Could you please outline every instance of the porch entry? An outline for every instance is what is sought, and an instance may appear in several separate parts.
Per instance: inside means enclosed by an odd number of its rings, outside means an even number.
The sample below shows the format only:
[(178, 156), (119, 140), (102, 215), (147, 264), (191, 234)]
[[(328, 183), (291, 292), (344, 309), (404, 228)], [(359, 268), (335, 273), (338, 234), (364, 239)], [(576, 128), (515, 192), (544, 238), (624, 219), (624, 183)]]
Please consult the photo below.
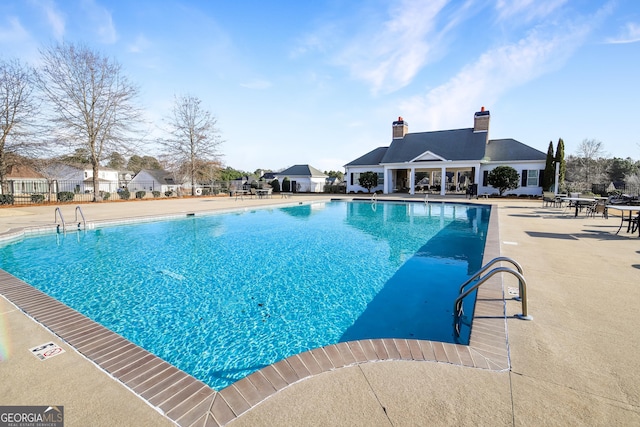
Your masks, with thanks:
[(418, 193), (447, 194), (465, 194), (477, 180), (475, 167), (470, 166), (468, 167), (442, 168), (434, 168), (394, 169), (388, 171), (390, 175), (388, 192), (393, 193), (405, 193), (414, 194)]

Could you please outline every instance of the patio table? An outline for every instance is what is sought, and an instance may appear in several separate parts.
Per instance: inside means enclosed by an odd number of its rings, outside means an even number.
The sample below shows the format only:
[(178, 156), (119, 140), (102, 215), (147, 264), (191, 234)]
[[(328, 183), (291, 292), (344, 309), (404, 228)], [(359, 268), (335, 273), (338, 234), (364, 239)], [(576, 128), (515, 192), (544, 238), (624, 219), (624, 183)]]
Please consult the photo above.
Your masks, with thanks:
[[(628, 222), (627, 232), (634, 230), (632, 229), (633, 217), (632, 216), (633, 212), (638, 212), (640, 215), (640, 206), (628, 205), (606, 205), (607, 209), (616, 209), (621, 211), (621, 222), (616, 234), (621, 230), (625, 221)], [(640, 238), (640, 223), (638, 227), (638, 235)], [(625, 212), (628, 212), (628, 217), (625, 218)]]
[(269, 196), (271, 192), (270, 190), (266, 189), (257, 189), (256, 192), (258, 198), (264, 198)]
[(562, 200), (568, 202), (574, 202), (575, 208), (575, 215), (573, 216), (577, 217), (579, 209), (590, 204), (594, 203), (596, 200), (595, 198), (591, 198), (571, 197), (566, 197), (561, 199)]

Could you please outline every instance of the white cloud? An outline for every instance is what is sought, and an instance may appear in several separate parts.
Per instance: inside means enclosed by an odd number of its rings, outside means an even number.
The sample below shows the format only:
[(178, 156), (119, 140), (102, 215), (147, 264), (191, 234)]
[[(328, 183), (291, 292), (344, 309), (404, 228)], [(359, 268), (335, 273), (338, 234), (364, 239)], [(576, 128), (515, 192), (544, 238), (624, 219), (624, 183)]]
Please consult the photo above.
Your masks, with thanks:
[(401, 108), (405, 117), (410, 121), (416, 121), (427, 129), (445, 129), (455, 127), (468, 127), (472, 113), (484, 105), (489, 106), (494, 103), (507, 91), (531, 81), (540, 76), (559, 68), (584, 40), (591, 28), (586, 26), (571, 27), (567, 22), (563, 24), (571, 30), (565, 33), (550, 34), (548, 28), (538, 31), (531, 31), (527, 37), (517, 42), (498, 47), (484, 53), (473, 63), (466, 66), (447, 82), (429, 91), (426, 95), (414, 97), (402, 103)]
[(332, 39), (333, 25), (330, 25), (318, 30), (313, 33), (307, 34), (300, 38), (294, 45), (293, 49), (289, 53), (290, 58), (297, 58), (306, 54), (312, 51), (318, 51), (322, 52), (326, 50), (326, 44)]
[(623, 30), (621, 32), (619, 36), (612, 38), (607, 39), (607, 43), (616, 44), (634, 43), (640, 41), (640, 24), (634, 23), (627, 23)]
[(9, 17), (7, 21), (7, 26), (0, 25), (0, 43), (13, 43), (21, 41), (25, 41), (30, 38), (29, 34), (23, 26), (17, 17)]
[(30, 4), (37, 10), (45, 14), (47, 21), (50, 25), (53, 36), (58, 42), (62, 41), (65, 33), (65, 21), (64, 14), (58, 10), (54, 1), (52, 0), (30, 0)]
[(249, 89), (262, 90), (269, 89), (272, 85), (272, 83), (266, 80), (260, 79), (255, 79), (247, 82), (241, 83), (240, 82), (240, 86)]
[(442, 37), (442, 32), (436, 31), (436, 23), (438, 15), (447, 4), (446, 0), (416, 2), (406, 1), (389, 8), (389, 19), (369, 31), (362, 32), (339, 53), (338, 63), (349, 68), (353, 77), (367, 82), (371, 85), (373, 93), (394, 91), (409, 84), (422, 67), (429, 61), (429, 56)]
[(44, 1), (39, 4), (43, 8), (53, 32), (54, 38), (58, 41), (62, 41), (65, 33), (65, 21), (64, 16), (61, 12), (57, 10), (54, 1)]
[(133, 43), (129, 44), (128, 48), (129, 52), (134, 53), (140, 53), (144, 51), (150, 47), (151, 45), (150, 41), (143, 35), (141, 34), (136, 37), (136, 38)]
[(524, 19), (524, 21), (529, 21), (546, 17), (558, 9), (568, 1), (566, 0), (498, 0), (495, 7), (498, 13), (500, 20), (512, 19), (517, 16), (520, 19)]
[(99, 5), (93, 0), (82, 0), (82, 8), (87, 15), (88, 21), (94, 29), (101, 42), (107, 44), (112, 44), (116, 42), (118, 38), (117, 32), (114, 25), (111, 13), (105, 8)]

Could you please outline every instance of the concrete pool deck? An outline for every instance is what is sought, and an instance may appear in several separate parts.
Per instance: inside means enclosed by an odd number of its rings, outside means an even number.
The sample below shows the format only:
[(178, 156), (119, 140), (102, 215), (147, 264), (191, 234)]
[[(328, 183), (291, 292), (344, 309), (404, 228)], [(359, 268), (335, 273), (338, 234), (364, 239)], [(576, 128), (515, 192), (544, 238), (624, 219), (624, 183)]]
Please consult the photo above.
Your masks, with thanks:
[[(530, 322), (507, 318), (511, 370), (499, 372), (437, 362), (393, 361), (360, 364), (314, 375), (281, 390), (228, 424), (233, 426), (280, 425), (640, 425), (640, 358), (636, 353), (640, 339), (636, 317), (640, 300), (639, 276), (640, 262), (640, 238), (622, 232), (616, 237), (620, 217), (600, 218), (575, 217), (559, 208), (543, 208), (541, 201), (480, 199), (472, 202), (497, 204), (500, 227), (500, 247), (502, 255), (511, 257), (523, 265), (528, 285), (529, 312), (535, 319)], [(0, 363), (0, 405), (64, 405), (67, 425), (171, 425), (173, 423), (73, 350), (41, 363), (27, 349), (48, 341), (64, 343), (0, 297), (0, 342), (9, 356)], [(289, 199), (238, 200), (227, 198), (202, 198), (161, 201), (85, 204), (81, 205), (87, 220), (109, 220), (163, 214), (177, 214), (315, 199), (320, 197), (299, 195)], [(51, 227), (54, 221), (54, 206), (0, 209), (0, 234), (21, 227)], [(61, 207), (66, 219), (72, 223), (74, 204)], [(507, 300), (507, 314), (519, 312), (519, 303)], [(505, 288), (518, 285), (513, 277), (504, 277)]]

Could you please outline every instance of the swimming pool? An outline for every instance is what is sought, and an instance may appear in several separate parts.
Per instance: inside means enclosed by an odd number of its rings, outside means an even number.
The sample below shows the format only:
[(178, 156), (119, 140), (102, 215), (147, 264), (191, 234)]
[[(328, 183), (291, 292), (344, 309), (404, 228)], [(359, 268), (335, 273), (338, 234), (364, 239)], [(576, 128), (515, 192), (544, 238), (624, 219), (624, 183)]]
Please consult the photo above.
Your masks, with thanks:
[[(333, 202), (298, 205), (277, 209), (256, 209), (221, 215), (187, 217), (174, 221), (165, 221), (30, 238), (0, 248), (2, 268), (218, 389), (264, 366), (301, 351), (341, 341), (387, 337), (425, 339), (452, 342), (451, 308), (459, 284), (480, 267), (489, 213), (487, 207), (452, 204)], [(473, 313), (473, 300), (468, 300), (465, 313)]]

